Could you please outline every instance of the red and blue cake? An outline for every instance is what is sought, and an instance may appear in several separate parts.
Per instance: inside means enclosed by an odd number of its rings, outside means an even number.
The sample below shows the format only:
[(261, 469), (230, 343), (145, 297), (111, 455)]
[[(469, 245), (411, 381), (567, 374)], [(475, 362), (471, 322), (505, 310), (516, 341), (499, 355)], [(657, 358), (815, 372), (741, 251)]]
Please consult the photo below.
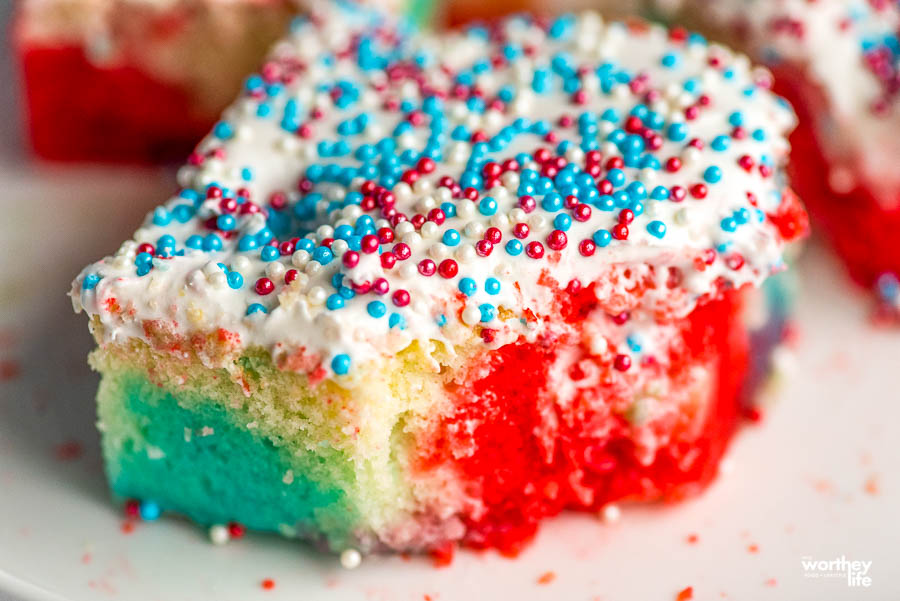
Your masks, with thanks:
[(227, 539), (227, 524), (302, 538), (353, 559), (358, 551), (430, 552), (445, 558), (457, 544), (514, 553), (533, 536), (541, 520), (567, 509), (596, 512), (615, 502), (680, 499), (712, 481), (729, 442), (766, 374), (785, 327), (784, 298), (763, 284), (785, 268), (784, 253), (806, 231), (805, 211), (787, 185), (785, 169), (794, 114), (769, 88), (769, 73), (700, 37), (654, 26), (607, 23), (593, 13), (539, 22), (524, 16), (443, 36), (414, 34), (385, 18), (337, 5), (296, 24), (178, 173), (179, 191), (156, 208), (115, 254), (87, 267), (72, 285), (74, 309), (87, 313), (97, 346), (89, 361), (100, 372), (99, 423), (110, 486), (117, 497), (136, 500), (147, 519), (166, 511), (184, 515)]

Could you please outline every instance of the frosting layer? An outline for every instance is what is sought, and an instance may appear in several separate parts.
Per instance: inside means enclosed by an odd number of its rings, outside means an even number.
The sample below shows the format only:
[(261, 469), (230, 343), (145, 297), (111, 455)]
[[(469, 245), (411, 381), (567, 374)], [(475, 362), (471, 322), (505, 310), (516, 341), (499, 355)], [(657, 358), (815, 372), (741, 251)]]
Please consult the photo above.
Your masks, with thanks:
[(179, 174), (180, 191), (155, 210), (116, 254), (86, 268), (72, 286), (73, 305), (97, 317), (108, 340), (147, 336), (148, 325), (183, 336), (225, 330), (237, 349), (259, 345), (295, 369), (353, 378), (353, 365), (405, 349), (413, 342), (450, 348), (479, 336), (487, 348), (539, 336), (561, 289), (591, 284), (599, 307), (611, 313), (638, 312), (659, 320), (680, 317), (726, 288), (757, 284), (781, 267), (785, 242), (797, 235), (798, 202), (786, 189), (782, 174), (794, 115), (769, 89), (768, 73), (752, 68), (747, 59), (695, 36), (654, 26), (607, 23), (593, 13), (540, 22), (517, 16), (494, 27), (441, 36), (413, 34), (388, 18), (338, 3), (297, 24), (192, 156)]

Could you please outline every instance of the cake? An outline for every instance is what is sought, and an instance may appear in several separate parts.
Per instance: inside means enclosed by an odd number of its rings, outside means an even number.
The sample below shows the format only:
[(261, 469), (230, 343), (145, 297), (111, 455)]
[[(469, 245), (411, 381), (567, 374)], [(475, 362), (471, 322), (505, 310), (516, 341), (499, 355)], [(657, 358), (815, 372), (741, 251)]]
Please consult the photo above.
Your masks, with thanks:
[(768, 373), (786, 327), (785, 302), (774, 275), (785, 270), (784, 253), (806, 232), (806, 214), (784, 177), (792, 110), (768, 89), (769, 76), (743, 57), (695, 36), (653, 25), (608, 23), (592, 12), (541, 23), (524, 16), (444, 35), (417, 34), (382, 16), (334, 5), (293, 27), (178, 173), (179, 191), (156, 208), (115, 254), (83, 269), (70, 290), (75, 311), (86, 311), (97, 346), (89, 361), (102, 377), (97, 401), (103, 452), (112, 492), (149, 520), (166, 511), (186, 515), (222, 542), (230, 528), (277, 532), (343, 554), (349, 564), (368, 552), (427, 552), (446, 559), (457, 544), (514, 554), (531, 539), (542, 519), (567, 509), (614, 514), (613, 503), (682, 499), (712, 481), (730, 440)]
[[(257, 68), (271, 44), (284, 33), (297, 10), (309, 2), (301, 0), (19, 0), (13, 31), (14, 44), (23, 82), (28, 135), (33, 152), (44, 159), (130, 162), (182, 161), (213, 124), (238, 91), (245, 74)], [(388, 10), (406, 10), (417, 19), (426, 17), (429, 3), (422, 0), (381, 0), (370, 3)]]

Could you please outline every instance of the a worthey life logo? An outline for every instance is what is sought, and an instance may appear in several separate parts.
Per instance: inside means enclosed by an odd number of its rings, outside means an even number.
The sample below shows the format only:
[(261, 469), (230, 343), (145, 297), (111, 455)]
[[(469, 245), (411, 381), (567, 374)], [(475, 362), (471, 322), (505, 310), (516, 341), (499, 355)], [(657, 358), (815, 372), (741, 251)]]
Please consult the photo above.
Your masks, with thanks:
[(838, 558), (830, 559), (817, 559), (811, 556), (801, 556), (801, 564), (806, 578), (825, 578), (842, 579), (848, 587), (860, 588), (869, 588), (872, 584), (872, 577), (868, 574), (873, 562), (869, 560), (849, 560), (843, 555)]

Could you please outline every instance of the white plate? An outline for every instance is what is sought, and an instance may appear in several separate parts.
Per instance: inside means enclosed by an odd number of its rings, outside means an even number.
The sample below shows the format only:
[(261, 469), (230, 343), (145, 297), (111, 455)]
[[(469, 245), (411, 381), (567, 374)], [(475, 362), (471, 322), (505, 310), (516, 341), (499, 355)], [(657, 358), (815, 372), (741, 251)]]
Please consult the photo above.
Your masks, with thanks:
[[(93, 423), (93, 394), (97, 379), (84, 364), (91, 343), (83, 316), (72, 315), (65, 293), (70, 279), (82, 265), (110, 250), (171, 187), (171, 173), (157, 171), (26, 167), (6, 159), (0, 170), (0, 369), (6, 376), (0, 383), (0, 590), (18, 599), (84, 601), (118, 599), (125, 601), (332, 599), (400, 600), (502, 598), (533, 599), (674, 599), (680, 590), (692, 585), (696, 599), (897, 599), (900, 595), (896, 550), (900, 535), (896, 509), (900, 504), (900, 459), (896, 439), (900, 415), (900, 334), (870, 327), (867, 301), (841, 278), (827, 254), (814, 248), (802, 261), (803, 285), (798, 314), (799, 342), (793, 375), (768, 408), (762, 425), (745, 428), (729, 455), (733, 470), (697, 499), (676, 506), (626, 508), (619, 524), (605, 525), (590, 515), (568, 515), (546, 524), (534, 545), (515, 561), (487, 554), (459, 553), (451, 568), (436, 569), (423, 559), (368, 558), (357, 571), (343, 571), (334, 558), (318, 556), (301, 544), (255, 535), (221, 548), (208, 544), (203, 531), (183, 521), (168, 518), (123, 534), (121, 512), (108, 501)], [(805, 575), (801, 562), (806, 557), (871, 561), (871, 587), (851, 589), (844, 578)], [(276, 585), (265, 591), (260, 583), (270, 577)], [(547, 572), (555, 575), (550, 583), (537, 582)]]

